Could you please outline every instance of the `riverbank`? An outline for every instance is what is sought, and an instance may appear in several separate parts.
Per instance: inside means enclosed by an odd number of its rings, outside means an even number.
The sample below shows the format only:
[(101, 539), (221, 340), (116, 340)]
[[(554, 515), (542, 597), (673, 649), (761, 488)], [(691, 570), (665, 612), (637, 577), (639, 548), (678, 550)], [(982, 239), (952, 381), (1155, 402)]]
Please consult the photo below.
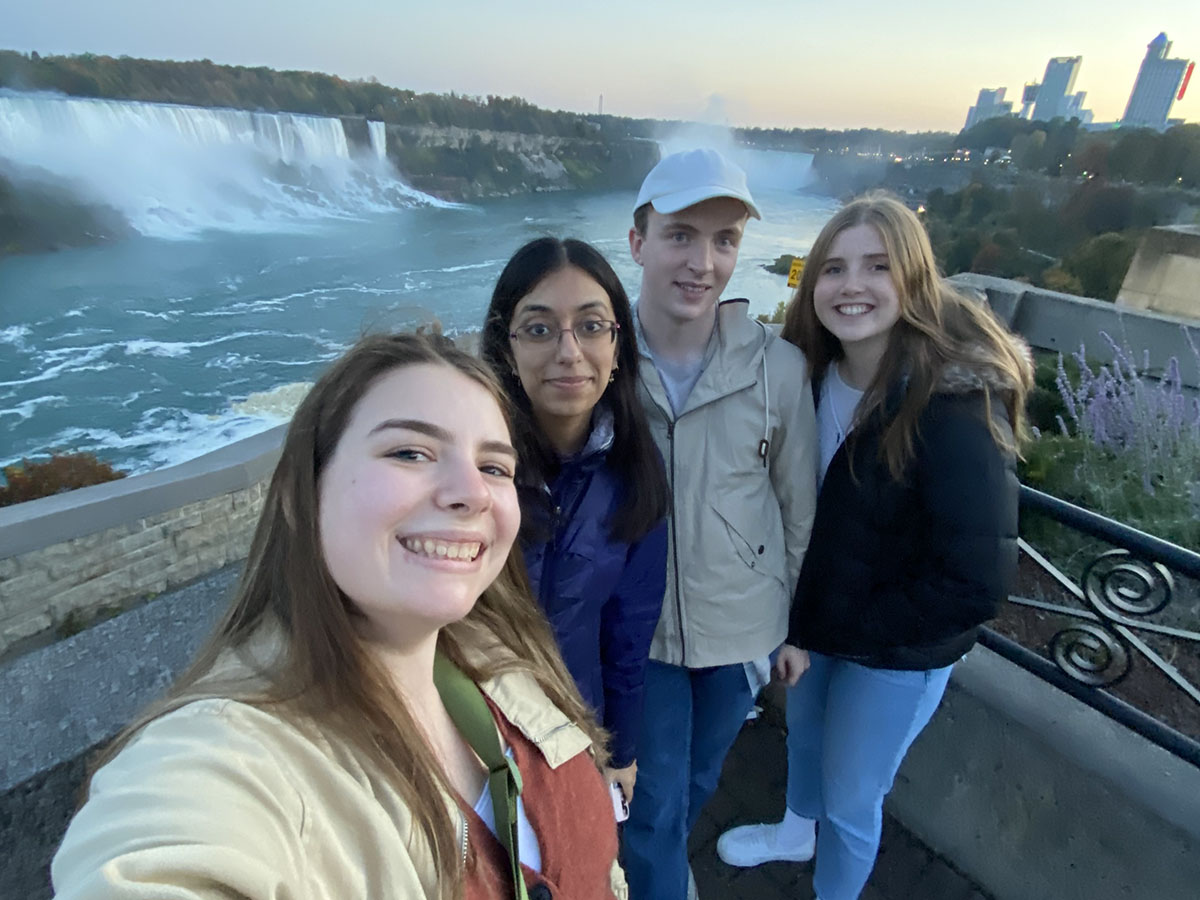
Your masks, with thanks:
[(33, 171), (25, 172), (18, 182), (11, 177), (13, 170), (6, 167), (0, 170), (0, 257), (8, 255), (50, 252), (71, 247), (90, 246), (114, 242), (134, 234), (133, 230), (117, 211), (103, 205), (85, 202), (72, 195), (65, 185), (58, 184), (44, 174)]

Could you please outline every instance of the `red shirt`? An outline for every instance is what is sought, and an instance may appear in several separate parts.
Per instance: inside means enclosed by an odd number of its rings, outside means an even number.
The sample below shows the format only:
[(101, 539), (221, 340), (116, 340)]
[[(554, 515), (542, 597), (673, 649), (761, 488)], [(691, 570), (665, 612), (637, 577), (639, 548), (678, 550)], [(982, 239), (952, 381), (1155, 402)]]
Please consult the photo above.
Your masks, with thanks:
[[(617, 854), (617, 831), (609, 790), (589, 753), (580, 753), (553, 770), (536, 747), (489, 702), (492, 714), (521, 774), (523, 787), (521, 796), (528, 820), (539, 841), (542, 872), (521, 866), (532, 900), (540, 895), (567, 900), (613, 900), (610, 871)], [(513, 896), (507, 851), (470, 805), (459, 803), (468, 821), (468, 847), (465, 900), (510, 900)]]

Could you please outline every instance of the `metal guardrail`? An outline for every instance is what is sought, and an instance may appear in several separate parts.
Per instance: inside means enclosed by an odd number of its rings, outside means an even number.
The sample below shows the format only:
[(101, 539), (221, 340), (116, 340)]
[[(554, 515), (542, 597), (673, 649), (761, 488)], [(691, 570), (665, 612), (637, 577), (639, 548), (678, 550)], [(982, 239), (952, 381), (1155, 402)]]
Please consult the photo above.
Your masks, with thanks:
[(1176, 574), (1200, 580), (1200, 554), (1028, 487), (1021, 486), (1021, 509), (1040, 512), (1061, 524), (1114, 546), (1087, 561), (1077, 582), (1054, 565), (1022, 538), (1021, 551), (1081, 605), (1072, 606), (1023, 597), (1011, 596), (1009, 602), (1067, 617), (1073, 621), (1056, 633), (1050, 641), (1048, 660), (987, 628), (980, 639), (985, 646), (1039, 676), (1200, 768), (1200, 743), (1102, 689), (1119, 682), (1130, 673), (1136, 656), (1141, 656), (1200, 707), (1200, 689), (1138, 634), (1155, 634), (1186, 645), (1200, 645), (1200, 632), (1160, 624), (1149, 618), (1165, 609), (1176, 596)]

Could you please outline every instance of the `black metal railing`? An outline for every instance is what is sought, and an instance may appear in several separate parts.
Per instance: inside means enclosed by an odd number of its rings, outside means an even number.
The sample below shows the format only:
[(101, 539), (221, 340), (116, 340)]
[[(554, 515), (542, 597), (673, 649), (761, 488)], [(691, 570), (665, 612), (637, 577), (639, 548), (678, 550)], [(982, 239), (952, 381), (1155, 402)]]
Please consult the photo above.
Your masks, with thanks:
[(1187, 648), (1200, 647), (1200, 632), (1151, 621), (1177, 598), (1176, 575), (1200, 581), (1200, 554), (1023, 485), (1020, 502), (1023, 511), (1036, 511), (1062, 525), (1102, 541), (1113, 548), (1095, 554), (1083, 566), (1077, 580), (1064, 573), (1022, 538), (1020, 550), (1078, 606), (1013, 595), (1010, 602), (1068, 618), (1071, 622), (1050, 638), (1047, 659), (987, 628), (981, 638), (982, 644), (1047, 680), (1200, 768), (1200, 743), (1102, 689), (1124, 680), (1139, 656), (1155, 668), (1200, 707), (1200, 688), (1141, 636), (1153, 634)]

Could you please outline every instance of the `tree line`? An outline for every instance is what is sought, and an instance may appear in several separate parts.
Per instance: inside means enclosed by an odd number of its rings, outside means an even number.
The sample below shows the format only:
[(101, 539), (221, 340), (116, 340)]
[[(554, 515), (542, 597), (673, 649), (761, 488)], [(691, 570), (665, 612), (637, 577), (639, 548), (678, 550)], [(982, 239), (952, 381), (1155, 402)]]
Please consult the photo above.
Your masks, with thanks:
[(596, 129), (580, 114), (544, 110), (518, 97), (470, 97), (454, 94), (419, 93), (387, 86), (374, 79), (346, 80), (334, 75), (305, 71), (278, 71), (270, 68), (218, 65), (209, 60), (179, 62), (93, 55), (45, 56), (0, 50), (0, 86), (20, 90), (46, 90), (81, 97), (183, 104), (205, 107), (222, 107), (328, 116), (357, 115), (389, 123), (408, 126), (435, 125), (569, 137), (593, 136)]
[[(175, 61), (83, 54), (63, 56), (0, 50), (0, 88), (55, 91), (71, 96), (233, 108), (329, 116), (357, 115), (392, 124), (412, 126), (431, 125), (603, 140), (656, 139), (681, 122), (545, 110), (519, 97), (421, 93), (384, 85), (376, 79), (350, 80), (323, 73), (215, 64), (211, 60)], [(841, 153), (865, 151), (904, 155), (923, 147), (941, 148), (952, 142), (952, 134), (939, 132), (912, 134), (875, 129), (833, 130), (826, 129), (734, 128), (734, 139), (761, 148), (796, 151)], [(725, 126), (711, 126), (723, 140), (730, 132)]]
[(1019, 279), (1054, 290), (1114, 301), (1139, 244), (1147, 228), (1177, 222), (1196, 201), (1178, 190), (1113, 183), (1097, 176), (1055, 188), (1048, 180), (1024, 179), (1013, 188), (976, 181), (959, 191), (932, 190), (925, 201), (925, 224), (944, 273), (974, 272)]
[(1200, 124), (1179, 125), (1162, 132), (1146, 128), (1119, 128), (1102, 131), (1086, 131), (1077, 120), (1029, 121), (1014, 117), (1001, 117), (983, 121), (959, 134), (957, 146), (982, 153), (992, 150), (1008, 150), (1012, 164), (1023, 171), (1043, 173), (1052, 177), (1098, 177), (1137, 184), (1200, 188)]

